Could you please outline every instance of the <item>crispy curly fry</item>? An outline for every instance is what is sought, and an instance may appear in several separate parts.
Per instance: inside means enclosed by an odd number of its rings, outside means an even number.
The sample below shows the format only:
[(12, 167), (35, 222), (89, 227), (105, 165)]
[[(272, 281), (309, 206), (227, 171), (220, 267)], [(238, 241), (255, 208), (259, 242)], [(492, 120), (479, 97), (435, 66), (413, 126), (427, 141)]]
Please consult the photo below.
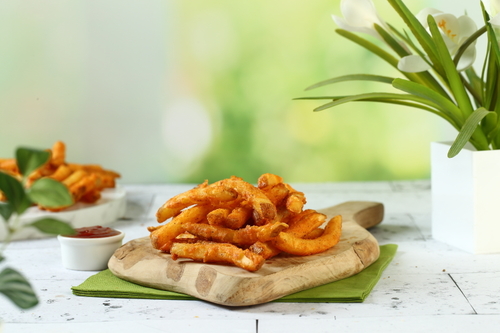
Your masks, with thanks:
[(337, 215), (328, 222), (323, 233), (320, 237), (313, 239), (305, 239), (296, 237), (289, 233), (281, 232), (271, 243), (276, 247), (282, 251), (295, 255), (303, 256), (315, 254), (323, 252), (333, 247), (339, 242), (341, 234), (342, 224), (342, 219), (340, 215)]
[(236, 190), (226, 186), (208, 186), (204, 187), (197, 187), (175, 196), (165, 202), (158, 210), (156, 214), (157, 220), (160, 223), (178, 214), (183, 209), (192, 205), (206, 202), (215, 203), (225, 202), (234, 200), (239, 196)]
[(76, 182), (69, 186), (70, 193), (71, 193), (74, 199), (74, 201), (79, 201), (82, 196), (91, 191), (95, 188), (96, 180), (97, 178), (96, 174), (87, 174)]
[(306, 199), (304, 193), (296, 190), (291, 186), (289, 184), (285, 184), (288, 189), (289, 189), (290, 193), (286, 201), (286, 208), (292, 212), (297, 213), (301, 212), (303, 208), (306, 203)]
[(66, 147), (63, 141), (58, 141), (56, 142), (55, 142), (51, 150), (51, 158), (50, 163), (52, 166), (56, 168), (65, 163), (66, 157)]
[(186, 231), (194, 235), (210, 241), (214, 241), (218, 242), (227, 243), (243, 246), (252, 244), (258, 241), (265, 242), (274, 239), (283, 230), (289, 226), (284, 223), (278, 222), (274, 223), (270, 223), (263, 226), (247, 226), (243, 228), (235, 230), (227, 228), (214, 226), (206, 224), (188, 223), (181, 225), (185, 232)]
[(237, 207), (233, 209), (227, 217), (225, 222), (225, 226), (232, 229), (238, 229), (244, 226), (247, 221), (251, 218), (253, 209), (252, 208), (252, 207), (245, 204), (241, 204), (243, 205)]
[(261, 268), (264, 263), (265, 259), (261, 256), (248, 250), (241, 249), (234, 245), (225, 243), (199, 242), (190, 244), (188, 243), (182, 243), (174, 243), (171, 249), (172, 258), (175, 260), (178, 258), (187, 258), (196, 261), (222, 263), (231, 264), (251, 272), (256, 271)]
[(272, 220), (276, 217), (276, 208), (265, 194), (257, 188), (238, 177), (232, 176), (231, 178), (222, 180), (214, 183), (232, 188), (245, 200), (254, 208), (254, 220), (257, 225), (263, 225)]
[(227, 217), (230, 213), (230, 210), (226, 208), (219, 208), (213, 210), (209, 213), (207, 214), (207, 218), (208, 224), (215, 226), (225, 226)]
[(156, 228), (152, 229), (150, 236), (150, 238), (153, 248), (166, 252), (169, 252), (172, 245), (176, 237), (185, 232), (185, 230), (182, 225), (189, 222), (192, 223), (198, 223), (202, 221), (206, 218), (206, 214), (212, 209), (212, 205), (199, 205), (186, 209), (176, 216), (168, 223)]
[(253, 252), (260, 255), (261, 256), (267, 260), (277, 255), (282, 252), (282, 251), (269, 242), (257, 242), (253, 244), (248, 248), (248, 249)]
[(0, 170), (7, 171), (7, 172), (16, 174), (19, 173), (18, 167), (15, 159), (11, 158), (6, 158), (8, 159), (0, 159)]
[(61, 182), (62, 181), (71, 175), (73, 172), (67, 165), (63, 164), (62, 164), (50, 175), (48, 177)]
[(288, 222), (289, 228), (284, 232), (291, 234), (296, 237), (300, 238), (322, 225), (326, 220), (326, 215), (317, 212), (313, 210), (306, 210), (295, 216)]
[(257, 184), (258, 188), (262, 189), (268, 187), (281, 183), (283, 183), (283, 178), (277, 175), (269, 173), (266, 173), (261, 175), (258, 179)]
[(324, 229), (322, 228), (316, 228), (302, 237), (304, 239), (315, 239), (319, 237), (324, 233)]
[(287, 187), (284, 183), (279, 183), (261, 189), (276, 207), (280, 205), (284, 202), (283, 201), (287, 199), (290, 193), (289, 189)]

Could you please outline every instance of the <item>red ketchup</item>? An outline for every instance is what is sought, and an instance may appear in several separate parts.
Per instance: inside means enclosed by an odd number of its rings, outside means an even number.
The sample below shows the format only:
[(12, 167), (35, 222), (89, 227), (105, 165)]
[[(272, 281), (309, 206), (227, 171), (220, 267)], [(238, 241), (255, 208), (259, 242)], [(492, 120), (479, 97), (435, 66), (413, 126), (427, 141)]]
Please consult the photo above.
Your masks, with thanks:
[(65, 235), (65, 237), (80, 238), (100, 238), (114, 236), (120, 234), (120, 232), (114, 229), (108, 227), (96, 226), (90, 226), (92, 227), (87, 227), (77, 228), (75, 229), (76, 233), (76, 234), (69, 235)]

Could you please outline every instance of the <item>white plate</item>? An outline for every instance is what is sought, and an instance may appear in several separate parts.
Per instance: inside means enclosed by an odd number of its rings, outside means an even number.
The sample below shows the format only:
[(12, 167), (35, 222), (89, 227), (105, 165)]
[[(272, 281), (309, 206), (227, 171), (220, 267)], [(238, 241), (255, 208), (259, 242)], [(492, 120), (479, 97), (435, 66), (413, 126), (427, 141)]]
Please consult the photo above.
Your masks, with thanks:
[[(23, 226), (43, 217), (49, 216), (59, 220), (67, 222), (76, 228), (98, 225), (104, 226), (112, 223), (124, 216), (126, 205), (126, 191), (122, 188), (118, 186), (116, 188), (110, 189), (105, 189), (102, 193), (101, 199), (94, 204), (77, 203), (71, 207), (60, 212), (51, 212), (43, 211), (35, 207), (29, 208), (21, 217), (20, 222)], [(49, 235), (42, 233), (36, 229), (31, 227), (26, 227), (14, 234), (13, 240), (40, 238), (49, 237)], [(2, 221), (0, 231), (0, 241), (4, 240), (6, 236), (5, 224)]]

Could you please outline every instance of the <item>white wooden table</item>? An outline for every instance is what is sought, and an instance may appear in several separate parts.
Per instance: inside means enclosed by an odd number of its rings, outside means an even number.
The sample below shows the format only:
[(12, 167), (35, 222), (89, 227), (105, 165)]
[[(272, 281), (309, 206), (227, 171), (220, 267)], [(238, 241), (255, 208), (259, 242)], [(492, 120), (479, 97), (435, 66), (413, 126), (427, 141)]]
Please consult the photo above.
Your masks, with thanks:
[[(62, 268), (58, 241), (54, 238), (13, 242), (5, 253), (9, 264), (27, 276), (39, 296), (40, 304), (31, 310), (21, 311), (4, 298), (0, 298), (0, 317), (3, 321), (3, 333), (43, 332), (145, 332), (151, 333), (158, 332), (256, 332), (260, 333), (291, 332), (455, 332), (498, 331), (500, 322), (500, 255), (473, 255), (433, 240), (431, 236), (430, 205), (430, 183), (426, 181), (406, 181), (402, 182), (371, 182), (307, 184), (292, 184), (299, 190), (303, 191), (308, 199), (307, 208), (317, 209), (352, 200), (363, 200), (383, 202), (386, 212), (383, 223), (371, 230), (381, 245), (392, 243), (399, 244), (397, 255), (383, 274), (381, 279), (364, 303), (272, 303), (242, 308), (228, 308), (201, 301), (181, 301), (74, 297), (70, 288), (81, 283), (96, 272), (71, 271)], [(167, 198), (193, 187), (189, 185), (127, 185), (127, 217), (112, 225), (126, 232), (125, 242), (148, 234), (146, 227), (156, 224), (154, 213)]]

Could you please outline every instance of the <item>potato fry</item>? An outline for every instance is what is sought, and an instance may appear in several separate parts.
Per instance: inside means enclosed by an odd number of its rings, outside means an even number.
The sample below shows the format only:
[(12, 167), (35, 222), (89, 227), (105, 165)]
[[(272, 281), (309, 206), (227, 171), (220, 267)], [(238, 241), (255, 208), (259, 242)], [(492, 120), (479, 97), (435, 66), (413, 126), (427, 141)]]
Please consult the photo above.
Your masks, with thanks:
[(0, 170), (1, 170), (16, 174), (19, 173), (18, 167), (15, 159), (11, 158), (7, 158), (9, 159), (0, 159)]
[(220, 208), (212, 210), (209, 214), (208, 212), (207, 217), (208, 224), (215, 226), (225, 226), (226, 222), (226, 220), (230, 212), (230, 210), (226, 208)]
[(87, 194), (86, 193), (95, 189), (96, 179), (97, 176), (94, 174), (89, 174), (91, 175), (86, 175), (76, 182), (69, 187), (70, 193), (72, 194), (75, 201), (79, 201), (83, 195)]
[(222, 180), (215, 183), (214, 184), (222, 185), (233, 189), (254, 208), (254, 220), (257, 225), (263, 225), (275, 218), (277, 213), (276, 208), (265, 194), (257, 188), (238, 177), (232, 176), (231, 178)]
[(51, 158), (50, 163), (52, 166), (56, 168), (60, 166), (65, 163), (66, 157), (66, 147), (63, 141), (58, 141), (54, 143), (54, 144), (51, 151)]
[(48, 177), (56, 180), (61, 182), (71, 175), (72, 174), (72, 170), (66, 165), (65, 164), (61, 164), (55, 171), (55, 172), (48, 176)]
[(265, 194), (275, 206), (278, 206), (282, 204), (288, 197), (290, 193), (289, 189), (287, 187), (284, 183), (279, 183), (263, 188), (262, 190)]
[(225, 226), (232, 229), (238, 229), (244, 226), (247, 221), (251, 218), (253, 210), (251, 206), (249, 206), (244, 203), (242, 205), (237, 207), (233, 209), (227, 217), (225, 222)]
[(265, 173), (260, 176), (257, 182), (257, 184), (258, 188), (262, 189), (268, 187), (279, 184), (279, 183), (283, 183), (283, 178), (279, 176), (269, 173)]
[(208, 187), (194, 188), (178, 195), (165, 202), (162, 207), (159, 208), (156, 214), (157, 220), (160, 223), (178, 214), (184, 208), (197, 204), (209, 202), (215, 204), (234, 200), (238, 197), (238, 193), (233, 189), (226, 186), (206, 186)]
[(306, 210), (295, 216), (288, 222), (289, 228), (285, 232), (300, 238), (322, 225), (326, 220), (326, 216), (313, 210)]
[(72, 173), (66, 178), (61, 182), (68, 187), (68, 188), (75, 184), (89, 174), (86, 171), (82, 170), (77, 170)]
[(324, 229), (322, 228), (316, 228), (302, 237), (304, 239), (313, 239), (317, 238), (323, 234), (324, 233)]
[(169, 252), (172, 245), (173, 245), (175, 238), (185, 231), (182, 225), (185, 223), (198, 223), (206, 219), (206, 215), (213, 207), (210, 205), (199, 205), (184, 210), (180, 214), (176, 216), (168, 223), (163, 225), (158, 228), (153, 229), (150, 235), (150, 238), (153, 248), (166, 252)]
[(337, 215), (328, 222), (323, 233), (320, 237), (313, 239), (305, 239), (294, 236), (290, 233), (282, 232), (272, 242), (273, 245), (282, 251), (295, 255), (302, 256), (311, 255), (323, 252), (333, 247), (339, 242), (341, 234), (342, 224), (342, 219), (340, 215)]
[(210, 241), (214, 241), (222, 243), (228, 243), (241, 246), (245, 246), (250, 245), (258, 241), (262, 242), (266, 242), (275, 238), (283, 230), (288, 227), (288, 225), (280, 222), (270, 223), (263, 226), (247, 226), (243, 228), (235, 230), (227, 228), (214, 226), (209, 224), (187, 223), (182, 225), (182, 229), (194, 235)]
[(198, 242), (192, 244), (179, 242), (174, 244), (171, 249), (172, 259), (176, 260), (179, 258), (187, 258), (196, 261), (220, 263), (224, 263), (231, 264), (251, 272), (256, 271), (261, 268), (265, 261), (263, 257), (248, 250), (244, 250), (234, 245), (225, 243)]

